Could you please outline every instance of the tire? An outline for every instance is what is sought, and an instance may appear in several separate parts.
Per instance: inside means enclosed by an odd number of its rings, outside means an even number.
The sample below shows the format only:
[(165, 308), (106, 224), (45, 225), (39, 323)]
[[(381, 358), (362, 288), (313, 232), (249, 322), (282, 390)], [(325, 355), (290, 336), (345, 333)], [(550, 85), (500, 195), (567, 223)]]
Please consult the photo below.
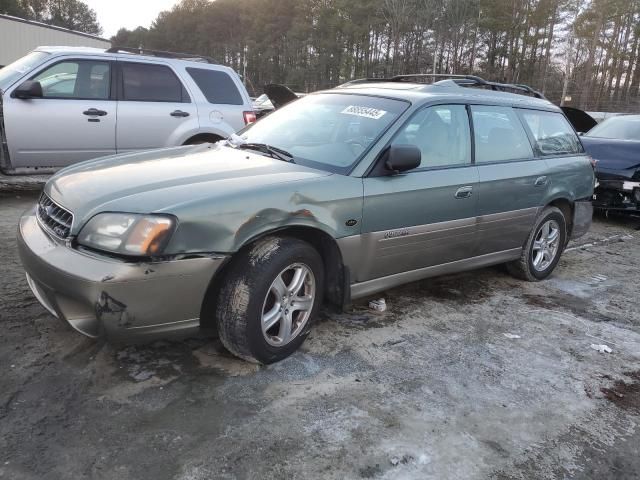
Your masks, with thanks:
[[(324, 280), (324, 267), (321, 257), (312, 246), (298, 239), (286, 237), (267, 237), (256, 242), (249, 248), (240, 252), (230, 265), (217, 299), (216, 321), (221, 341), (231, 353), (250, 362), (268, 364), (284, 359), (300, 347), (309, 333), (313, 320), (322, 304)], [(263, 332), (263, 320), (276, 321), (267, 330)]]
[[(526, 241), (519, 259), (512, 262), (507, 263), (507, 269), (511, 275), (520, 279), (533, 282), (545, 279), (553, 272), (567, 243), (567, 231), (566, 220), (561, 210), (555, 207), (546, 207), (539, 216)], [(548, 238), (543, 239), (546, 235), (547, 230), (543, 231), (549, 225), (550, 232), (557, 228), (557, 239), (552, 242)], [(545, 251), (548, 255), (544, 255), (541, 261), (539, 255)]]

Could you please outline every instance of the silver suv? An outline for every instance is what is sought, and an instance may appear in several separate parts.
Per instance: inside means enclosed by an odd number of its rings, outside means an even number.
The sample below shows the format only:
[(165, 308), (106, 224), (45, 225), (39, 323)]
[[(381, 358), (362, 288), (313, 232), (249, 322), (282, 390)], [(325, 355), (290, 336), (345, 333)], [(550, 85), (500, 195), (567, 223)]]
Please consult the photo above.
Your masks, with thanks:
[(6, 173), (27, 173), (34, 170), (54, 170), (76, 162), (117, 153), (130, 152), (195, 143), (214, 142), (226, 137), (255, 120), (250, 98), (239, 77), (231, 68), (215, 64), (211, 59), (167, 52), (63, 47), (40, 47), (24, 57), (0, 70), (0, 168)]

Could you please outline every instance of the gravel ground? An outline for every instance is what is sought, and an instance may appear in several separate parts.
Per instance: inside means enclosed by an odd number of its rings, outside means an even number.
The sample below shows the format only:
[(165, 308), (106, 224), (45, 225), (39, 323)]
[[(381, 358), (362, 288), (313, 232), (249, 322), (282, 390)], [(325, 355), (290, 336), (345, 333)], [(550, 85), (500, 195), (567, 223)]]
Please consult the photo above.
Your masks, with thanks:
[[(587, 237), (570, 246), (551, 280), (534, 284), (521, 282), (494, 268), (419, 282), (385, 292), (389, 310), (382, 314), (372, 313), (359, 303), (349, 315), (325, 312), (301, 351), (281, 363), (263, 368), (234, 359), (225, 353), (216, 339), (203, 338), (125, 347), (92, 342), (69, 330), (40, 307), (29, 291), (16, 253), (15, 232), (18, 216), (36, 198), (35, 194), (3, 195), (0, 204), (0, 479), (165, 479), (188, 480), (252, 478), (521, 479), (640, 479), (640, 309), (637, 305), (640, 270), (640, 234), (629, 219), (598, 219)], [(598, 353), (589, 345), (605, 343), (614, 350), (611, 354)]]

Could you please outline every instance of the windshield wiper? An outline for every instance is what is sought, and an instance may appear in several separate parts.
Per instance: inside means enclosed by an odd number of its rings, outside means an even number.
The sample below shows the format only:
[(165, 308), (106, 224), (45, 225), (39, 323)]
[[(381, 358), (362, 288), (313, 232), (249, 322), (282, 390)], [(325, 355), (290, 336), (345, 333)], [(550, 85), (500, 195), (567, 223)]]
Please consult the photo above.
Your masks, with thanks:
[(288, 162), (295, 163), (293, 159), (293, 155), (285, 150), (263, 143), (243, 143), (235, 147), (240, 149), (255, 150), (269, 155), (273, 158)]

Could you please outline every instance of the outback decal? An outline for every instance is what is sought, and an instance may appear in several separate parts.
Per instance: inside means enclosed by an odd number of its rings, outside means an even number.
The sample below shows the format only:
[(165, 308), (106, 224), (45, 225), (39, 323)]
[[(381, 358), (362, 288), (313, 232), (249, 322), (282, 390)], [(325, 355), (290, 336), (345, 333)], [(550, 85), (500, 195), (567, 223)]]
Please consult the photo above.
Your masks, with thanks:
[(409, 229), (405, 228), (404, 229), (394, 230), (388, 231), (384, 233), (384, 239), (390, 239), (399, 237), (408, 236), (410, 232), (409, 233)]
[(343, 114), (353, 115), (373, 119), (378, 120), (387, 113), (386, 111), (373, 108), (366, 107), (360, 106), (352, 106), (347, 107), (340, 112)]

